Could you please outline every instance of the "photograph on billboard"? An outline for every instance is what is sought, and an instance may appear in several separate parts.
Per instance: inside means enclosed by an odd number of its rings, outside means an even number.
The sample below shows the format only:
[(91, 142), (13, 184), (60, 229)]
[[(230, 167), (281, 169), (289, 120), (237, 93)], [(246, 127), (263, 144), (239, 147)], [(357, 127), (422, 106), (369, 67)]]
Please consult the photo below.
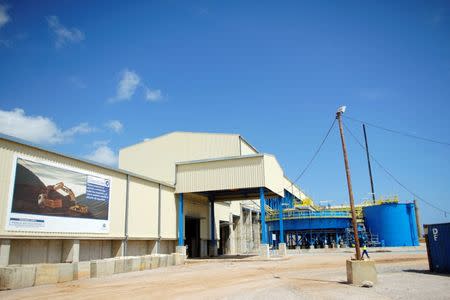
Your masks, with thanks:
[(109, 208), (111, 179), (100, 175), (68, 167), (21, 157), (17, 157), (13, 177), (13, 184), (7, 228), (11, 230), (57, 232), (77, 232), (100, 233), (109, 232)]

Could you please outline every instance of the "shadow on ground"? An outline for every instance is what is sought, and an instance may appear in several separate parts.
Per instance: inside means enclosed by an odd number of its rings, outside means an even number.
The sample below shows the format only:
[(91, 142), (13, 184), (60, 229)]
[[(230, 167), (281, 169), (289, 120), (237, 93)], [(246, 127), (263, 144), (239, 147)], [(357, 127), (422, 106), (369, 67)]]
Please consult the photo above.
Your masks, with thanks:
[(430, 272), (432, 271), (427, 270), (423, 270), (407, 269), (408, 270), (403, 270), (404, 272), (415, 273), (430, 275), (441, 276), (446, 277), (450, 277), (450, 274), (440, 273)]

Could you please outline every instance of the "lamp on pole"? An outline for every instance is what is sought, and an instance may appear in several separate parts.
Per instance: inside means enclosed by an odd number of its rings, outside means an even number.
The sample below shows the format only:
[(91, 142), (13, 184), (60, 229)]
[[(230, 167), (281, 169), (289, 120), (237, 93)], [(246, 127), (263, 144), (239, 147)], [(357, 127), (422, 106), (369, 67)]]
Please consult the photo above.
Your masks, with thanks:
[(356, 260), (360, 260), (361, 256), (360, 249), (358, 232), (354, 202), (352, 187), (351, 180), (350, 169), (348, 159), (347, 152), (344, 135), (342, 121), (342, 114), (346, 111), (346, 106), (340, 106), (336, 113), (336, 119), (338, 120), (343, 152), (347, 181), (349, 197), (351, 213), (355, 244), (356, 256)]

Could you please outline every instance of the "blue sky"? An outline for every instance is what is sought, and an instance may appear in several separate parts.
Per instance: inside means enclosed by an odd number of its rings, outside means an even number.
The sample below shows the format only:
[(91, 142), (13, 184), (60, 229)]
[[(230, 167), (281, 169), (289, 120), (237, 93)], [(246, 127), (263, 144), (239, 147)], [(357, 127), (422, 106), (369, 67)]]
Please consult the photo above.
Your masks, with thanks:
[[(347, 105), (346, 115), (387, 127), (443, 141), (450, 142), (450, 5), (448, 1), (339, 1), (289, 2), (257, 1), (253, 2), (231, 1), (112, 1), (108, 2), (50, 1), (0, 1), (0, 131), (27, 139), (48, 148), (114, 165), (119, 148), (175, 130), (240, 133), (260, 151), (275, 154), (289, 177), (295, 178), (310, 158), (333, 120), (337, 106)], [(449, 212), (450, 147), (408, 138), (368, 127), (370, 150), (402, 183), (427, 200)], [(348, 198), (338, 131), (336, 126), (318, 158), (298, 183), (316, 201), (327, 201), (331, 204), (348, 203)], [(346, 134), (355, 195), (358, 202), (368, 197), (370, 190), (364, 151)], [(375, 189), (378, 195), (399, 195), (402, 201), (413, 200), (411, 196), (374, 164)], [(424, 223), (449, 222), (449, 217), (419, 201)], [(347, 126), (362, 140), (361, 124), (345, 119)]]

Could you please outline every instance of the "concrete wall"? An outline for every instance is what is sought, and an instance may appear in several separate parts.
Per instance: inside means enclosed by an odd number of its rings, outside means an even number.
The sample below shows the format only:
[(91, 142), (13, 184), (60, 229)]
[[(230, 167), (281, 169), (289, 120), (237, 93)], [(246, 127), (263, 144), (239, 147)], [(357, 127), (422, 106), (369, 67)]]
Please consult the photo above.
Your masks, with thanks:
[(113, 241), (109, 240), (81, 240), (80, 242), (79, 261), (86, 261), (100, 259), (113, 257)]

